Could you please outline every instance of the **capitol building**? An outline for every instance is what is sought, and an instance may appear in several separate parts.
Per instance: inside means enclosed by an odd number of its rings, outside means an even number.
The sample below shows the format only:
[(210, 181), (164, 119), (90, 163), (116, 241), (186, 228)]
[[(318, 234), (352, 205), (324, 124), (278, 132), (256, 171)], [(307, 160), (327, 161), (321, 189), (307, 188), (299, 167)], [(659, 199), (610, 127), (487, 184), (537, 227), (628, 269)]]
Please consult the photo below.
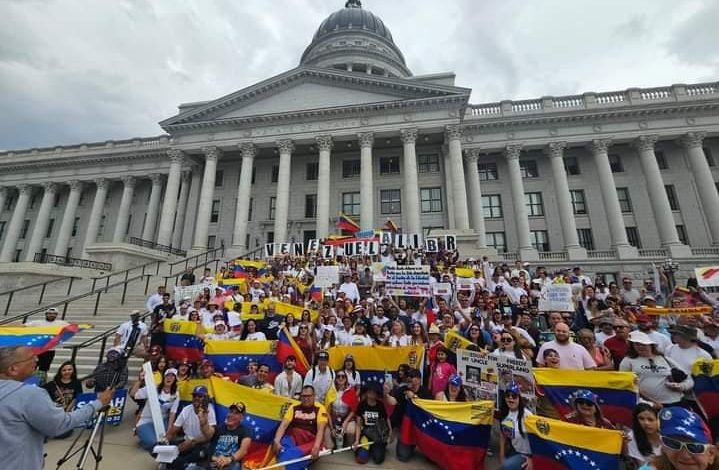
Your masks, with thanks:
[(520, 260), (547, 266), (581, 265), (588, 271), (616, 277), (627, 274), (645, 276), (649, 265), (677, 259), (685, 275), (693, 267), (719, 263), (719, 83), (681, 84), (477, 104), (469, 103), (470, 92), (452, 72), (416, 76), (385, 23), (356, 0), (351, 1), (321, 22), (295, 68), (227, 95), (179, 105), (177, 113), (159, 123), (166, 135), (0, 152), (0, 262), (28, 266), (46, 255), (110, 262), (119, 267), (183, 252), (199, 252), (223, 245), (227, 257), (259, 252), (266, 242), (301, 242), (335, 233), (334, 223), (341, 212), (353, 217), (364, 229), (380, 228), (389, 218), (407, 233), (420, 233), (425, 237), (456, 234), (463, 256), (488, 254), (493, 260)]

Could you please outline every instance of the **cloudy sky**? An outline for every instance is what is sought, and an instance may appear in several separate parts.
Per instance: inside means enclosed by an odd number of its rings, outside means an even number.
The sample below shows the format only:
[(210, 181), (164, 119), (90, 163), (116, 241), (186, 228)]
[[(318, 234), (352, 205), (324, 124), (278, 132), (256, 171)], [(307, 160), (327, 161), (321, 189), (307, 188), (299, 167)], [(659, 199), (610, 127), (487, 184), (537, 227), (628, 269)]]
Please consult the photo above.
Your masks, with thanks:
[[(345, 4), (339, 0), (0, 0), (0, 149), (38, 147), (162, 134), (157, 122), (174, 114), (178, 103), (216, 98), (294, 67), (322, 19)], [(363, 0), (363, 5), (385, 20), (414, 74), (455, 71), (458, 85), (473, 88), (472, 103), (534, 97), (717, 80), (719, 69), (719, 2), (711, 0), (413, 0)]]

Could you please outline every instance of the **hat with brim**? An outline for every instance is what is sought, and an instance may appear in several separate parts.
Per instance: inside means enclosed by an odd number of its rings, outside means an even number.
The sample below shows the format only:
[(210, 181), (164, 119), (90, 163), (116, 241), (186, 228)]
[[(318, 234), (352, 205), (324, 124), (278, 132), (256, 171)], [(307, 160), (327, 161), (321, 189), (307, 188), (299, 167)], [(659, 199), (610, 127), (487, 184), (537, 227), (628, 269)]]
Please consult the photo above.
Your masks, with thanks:
[(246, 409), (245, 404), (242, 402), (235, 402), (228, 407), (230, 411), (231, 410), (235, 411), (239, 413), (243, 413), (244, 414)]
[(657, 343), (649, 337), (646, 333), (639, 331), (632, 331), (629, 335), (629, 341), (633, 343), (641, 344), (646, 345), (656, 345)]
[(669, 332), (676, 335), (682, 336), (690, 340), (694, 341), (698, 340), (697, 330), (695, 328), (683, 325), (676, 325), (670, 328), (669, 327)]

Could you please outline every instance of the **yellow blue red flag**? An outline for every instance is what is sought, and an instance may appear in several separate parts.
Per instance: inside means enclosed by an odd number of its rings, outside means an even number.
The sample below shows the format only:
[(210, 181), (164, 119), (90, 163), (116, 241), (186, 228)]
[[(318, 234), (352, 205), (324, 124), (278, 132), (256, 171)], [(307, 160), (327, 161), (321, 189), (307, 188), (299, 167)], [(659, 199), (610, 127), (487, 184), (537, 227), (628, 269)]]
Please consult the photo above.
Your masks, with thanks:
[(201, 338), (196, 335), (201, 324), (193, 322), (180, 320), (165, 320), (163, 323), (163, 328), (165, 335), (165, 353), (169, 359), (177, 361), (186, 360), (196, 362), (201, 360), (203, 355), (203, 342)]
[(277, 373), (281, 372), (282, 366), (277, 359), (274, 341), (249, 341), (227, 340), (210, 340), (205, 342), (204, 352), (205, 358), (210, 360), (213, 364), (216, 372), (236, 380), (247, 373), (248, 363), (252, 361), (268, 365), (270, 369), (268, 380), (273, 380)]
[(4, 327), (0, 328), (0, 347), (22, 346), (26, 346), (31, 348), (35, 354), (39, 354), (55, 347), (59, 344), (70, 339), (78, 332), (91, 327), (90, 325), (69, 324), (62, 326), (24, 327)]
[(692, 375), (694, 382), (694, 392), (698, 402), (709, 420), (719, 416), (719, 360), (715, 359), (713, 360), (699, 360), (695, 362), (692, 368)]
[(336, 370), (342, 368), (346, 356), (351, 355), (355, 362), (356, 368), (360, 373), (362, 384), (370, 382), (384, 383), (384, 373), (396, 374), (399, 364), (407, 364), (412, 368), (422, 369), (424, 362), (424, 346), (383, 347), (371, 345), (373, 346), (336, 346), (329, 349), (330, 361), (330, 367)]

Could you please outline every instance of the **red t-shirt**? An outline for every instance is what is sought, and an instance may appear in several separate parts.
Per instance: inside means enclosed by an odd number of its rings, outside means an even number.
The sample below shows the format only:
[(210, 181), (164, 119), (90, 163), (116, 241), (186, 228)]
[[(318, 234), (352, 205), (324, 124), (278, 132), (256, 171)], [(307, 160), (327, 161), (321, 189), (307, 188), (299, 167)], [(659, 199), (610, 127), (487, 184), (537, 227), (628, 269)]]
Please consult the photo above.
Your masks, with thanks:
[(612, 336), (606, 340), (603, 344), (610, 351), (614, 364), (614, 368), (618, 370), (618, 367), (621, 361), (626, 355), (628, 351), (629, 346), (629, 342), (627, 340), (619, 338), (616, 336)]

